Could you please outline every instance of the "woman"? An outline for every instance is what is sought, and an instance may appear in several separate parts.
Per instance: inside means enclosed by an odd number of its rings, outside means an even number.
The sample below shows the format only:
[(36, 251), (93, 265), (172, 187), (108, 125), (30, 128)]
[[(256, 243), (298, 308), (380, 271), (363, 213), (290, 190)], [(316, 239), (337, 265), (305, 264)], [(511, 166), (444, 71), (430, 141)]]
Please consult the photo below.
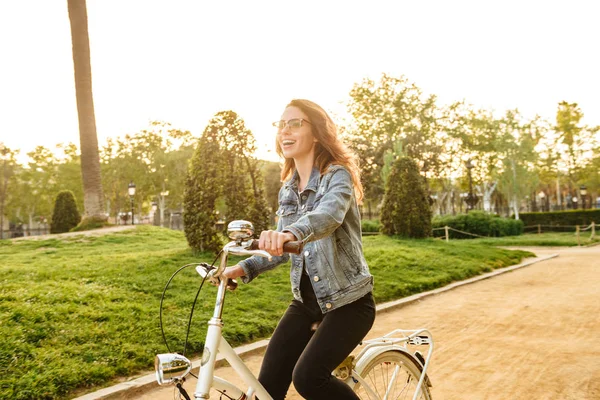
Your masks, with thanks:
[(373, 279), (369, 272), (362, 250), (360, 218), (357, 203), (363, 195), (359, 172), (354, 156), (338, 138), (335, 124), (321, 107), (309, 100), (293, 100), (286, 108), (279, 122), (273, 124), (278, 128), (276, 144), (277, 153), (285, 159), (281, 176), (284, 183), (279, 193), (278, 225), (275, 231), (262, 231), (258, 246), (272, 255), (272, 260), (255, 256), (242, 261), (238, 265), (227, 268), (224, 274), (230, 278), (241, 277), (246, 284), (261, 273), (288, 261), (289, 255), (283, 253), (283, 243), (299, 240), (305, 243), (302, 254), (292, 256), (290, 277), (294, 299), (279, 323), (268, 345), (258, 379), (275, 400), (284, 399), (292, 380), (298, 393), (307, 399), (359, 399), (349, 387), (330, 374), (344, 360), (370, 330), (375, 318), (375, 305), (372, 295)]

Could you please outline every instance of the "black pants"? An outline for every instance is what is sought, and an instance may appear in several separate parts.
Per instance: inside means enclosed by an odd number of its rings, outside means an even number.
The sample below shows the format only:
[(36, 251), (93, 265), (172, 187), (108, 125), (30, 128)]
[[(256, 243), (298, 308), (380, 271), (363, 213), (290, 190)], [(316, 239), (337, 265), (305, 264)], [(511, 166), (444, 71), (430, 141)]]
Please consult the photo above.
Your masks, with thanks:
[[(301, 285), (303, 302), (294, 300), (288, 308), (278, 325), (268, 345), (258, 379), (274, 400), (284, 400), (292, 380), (298, 393), (307, 400), (326, 399), (330, 400), (359, 399), (346, 384), (331, 375), (332, 371), (345, 359), (360, 342), (372, 327), (375, 317), (375, 305), (371, 292), (354, 302), (329, 312), (323, 316), (316, 301), (308, 276), (303, 274)], [(317, 321), (322, 321), (316, 332), (311, 331), (311, 325)]]

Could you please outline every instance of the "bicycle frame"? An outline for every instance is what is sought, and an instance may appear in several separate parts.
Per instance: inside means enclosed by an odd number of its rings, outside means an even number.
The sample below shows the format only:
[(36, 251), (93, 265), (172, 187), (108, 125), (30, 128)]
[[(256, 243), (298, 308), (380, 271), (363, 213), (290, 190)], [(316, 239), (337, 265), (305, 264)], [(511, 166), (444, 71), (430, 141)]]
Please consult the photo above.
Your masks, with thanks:
[[(262, 400), (272, 400), (272, 398), (240, 358), (222, 335), (222, 315), (224, 300), (227, 288), (228, 279), (221, 277), (218, 288), (213, 316), (208, 323), (208, 328), (196, 389), (193, 396), (197, 399), (209, 399), (211, 387), (228, 395), (238, 399), (250, 398), (255, 393)], [(225, 380), (217, 377), (213, 377), (217, 353), (221, 353), (249, 388), (247, 393), (243, 393), (239, 388)], [(223, 250), (218, 271), (222, 271), (226, 266), (229, 252), (236, 253), (233, 246), (227, 245)]]

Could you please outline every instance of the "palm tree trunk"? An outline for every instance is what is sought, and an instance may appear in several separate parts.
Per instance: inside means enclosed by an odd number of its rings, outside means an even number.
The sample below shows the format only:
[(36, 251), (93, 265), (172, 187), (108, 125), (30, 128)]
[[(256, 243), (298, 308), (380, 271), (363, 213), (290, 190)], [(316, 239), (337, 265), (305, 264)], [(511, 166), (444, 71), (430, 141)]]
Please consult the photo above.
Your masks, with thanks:
[(74, 67), (75, 83), (80, 136), (81, 156), (81, 162), (84, 196), (84, 219), (94, 218), (106, 221), (104, 201), (101, 178), (98, 145), (92, 89), (92, 79), (86, 4), (86, 0), (67, 0), (71, 31)]

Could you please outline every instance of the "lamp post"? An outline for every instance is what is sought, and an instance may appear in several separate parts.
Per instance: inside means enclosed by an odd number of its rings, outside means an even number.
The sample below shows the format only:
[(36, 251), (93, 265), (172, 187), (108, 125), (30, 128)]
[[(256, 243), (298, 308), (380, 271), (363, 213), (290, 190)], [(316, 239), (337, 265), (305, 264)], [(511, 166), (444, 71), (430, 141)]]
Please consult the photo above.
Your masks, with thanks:
[(158, 208), (158, 205), (156, 201), (154, 201), (151, 203), (152, 217), (152, 224), (155, 225), (156, 225), (156, 212)]
[(541, 191), (539, 194), (540, 200), (541, 210), (544, 211), (545, 211), (545, 209), (544, 198), (546, 197), (545, 192)]
[(573, 202), (573, 208), (576, 209), (578, 208), (578, 199), (575, 195), (572, 200)]
[(163, 190), (160, 194), (159, 201), (159, 208), (160, 212), (159, 219), (159, 226), (163, 226), (164, 215), (164, 211), (166, 207), (166, 196), (170, 195), (169, 194), (169, 191), (164, 189), (164, 182), (163, 184)]
[(473, 192), (472, 181), (472, 176), (471, 171), (474, 166), (473, 165), (470, 159), (466, 161), (466, 167), (468, 171), (469, 183), (469, 192), (465, 200), (467, 204), (467, 213), (472, 210), (473, 210), (479, 199), (478, 198)]
[(128, 186), (128, 192), (130, 197), (131, 207), (132, 223), (130, 224), (134, 225), (134, 197), (136, 189), (136, 187), (132, 180)]
[(585, 202), (587, 193), (587, 189), (585, 185), (582, 185), (580, 188), (580, 192), (582, 203), (582, 209), (585, 209)]

